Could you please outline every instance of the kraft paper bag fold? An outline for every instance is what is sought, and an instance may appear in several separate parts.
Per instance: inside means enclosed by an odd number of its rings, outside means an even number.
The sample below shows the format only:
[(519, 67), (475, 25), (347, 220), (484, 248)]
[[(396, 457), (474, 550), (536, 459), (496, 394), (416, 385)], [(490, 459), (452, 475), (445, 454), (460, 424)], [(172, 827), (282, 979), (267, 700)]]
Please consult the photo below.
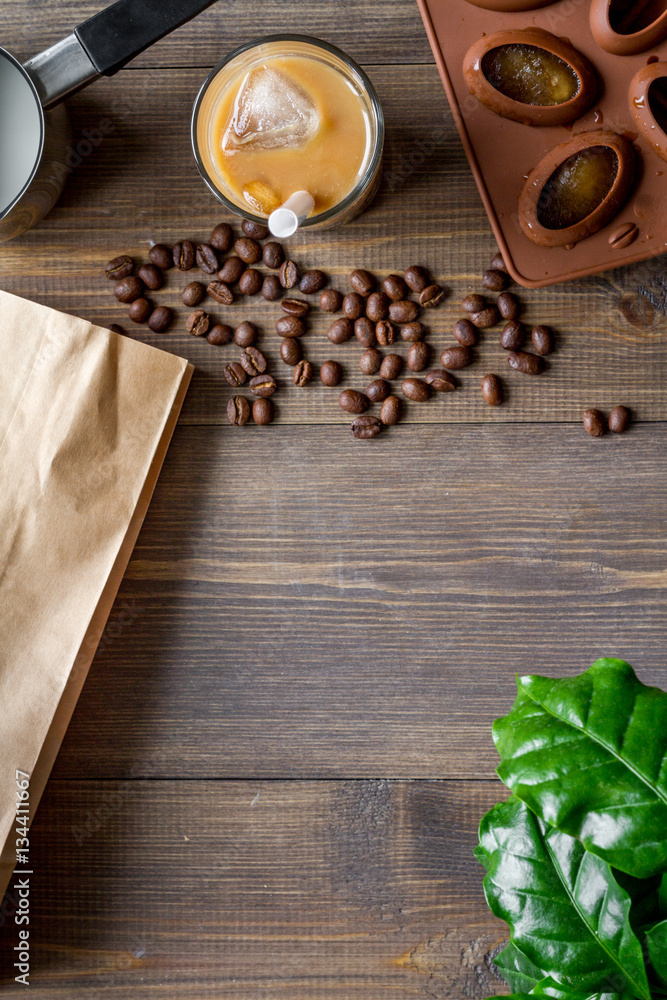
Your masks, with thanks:
[(39, 800), (96, 649), (149, 502), (193, 369), (185, 360), (37, 304), (0, 292), (0, 850), (0, 894), (4, 891), (15, 865), (16, 768), (30, 774), (31, 818)]

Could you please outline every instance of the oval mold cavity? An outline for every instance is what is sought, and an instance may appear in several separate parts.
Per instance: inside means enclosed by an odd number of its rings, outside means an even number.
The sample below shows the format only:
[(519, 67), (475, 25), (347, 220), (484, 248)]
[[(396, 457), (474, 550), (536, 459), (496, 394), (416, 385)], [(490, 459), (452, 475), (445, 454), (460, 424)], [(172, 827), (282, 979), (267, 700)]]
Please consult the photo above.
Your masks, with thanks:
[(574, 153), (559, 165), (551, 175), (544, 186), (538, 201), (537, 216), (540, 225), (549, 230), (563, 230), (573, 227), (593, 213), (609, 195), (618, 174), (619, 161), (617, 153), (608, 146), (591, 146)]
[(616, 55), (632, 55), (653, 47), (667, 35), (667, 0), (592, 0), (590, 12), (590, 24), (593, 35), (598, 44), (606, 51)]
[(638, 130), (653, 151), (664, 160), (667, 160), (667, 63), (656, 62), (642, 68), (632, 79), (629, 90), (629, 107)]
[(581, 84), (578, 76), (570, 65), (553, 53), (537, 46), (518, 43), (510, 43), (487, 51), (482, 59), (481, 68), (485, 77), (493, 87), (505, 96), (520, 103), (536, 106), (555, 106), (571, 101), (579, 92)]

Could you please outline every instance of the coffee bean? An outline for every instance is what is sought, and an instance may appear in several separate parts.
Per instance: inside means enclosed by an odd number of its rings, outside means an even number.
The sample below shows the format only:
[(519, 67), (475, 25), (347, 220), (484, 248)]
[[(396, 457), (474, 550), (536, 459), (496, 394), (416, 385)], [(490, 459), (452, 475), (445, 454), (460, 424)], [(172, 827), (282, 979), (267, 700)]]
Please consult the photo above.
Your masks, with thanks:
[(482, 280), (482, 286), (489, 291), (498, 292), (502, 292), (508, 287), (510, 280), (506, 272), (494, 268), (483, 271)]
[(213, 230), (209, 239), (209, 243), (216, 251), (224, 253), (228, 251), (232, 244), (234, 237), (232, 227), (227, 223), (219, 223)]
[(144, 285), (140, 278), (133, 276), (126, 276), (118, 281), (114, 286), (113, 293), (118, 301), (124, 303), (130, 303), (143, 295), (144, 289)]
[(545, 364), (542, 357), (530, 353), (518, 351), (509, 354), (507, 360), (510, 367), (522, 373), (530, 375), (539, 375), (544, 369)]
[(262, 249), (259, 243), (254, 240), (247, 237), (241, 237), (234, 242), (234, 253), (243, 261), (247, 264), (253, 264), (262, 260)]
[(631, 419), (631, 414), (628, 408), (621, 405), (616, 405), (610, 412), (608, 420), (608, 426), (610, 431), (617, 434), (625, 433), (628, 429)]
[(474, 293), (466, 296), (462, 301), (461, 306), (465, 312), (471, 313), (480, 312), (486, 307), (487, 303), (483, 296)]
[(542, 325), (535, 326), (531, 333), (531, 337), (532, 343), (537, 354), (545, 356), (553, 352), (553, 338), (552, 333), (549, 327)]
[(314, 371), (313, 366), (310, 361), (303, 359), (295, 367), (293, 373), (293, 383), (297, 386), (304, 387), (310, 383), (314, 375)]
[(419, 307), (414, 301), (406, 299), (391, 303), (389, 307), (389, 316), (392, 321), (401, 324), (409, 323), (415, 321), (419, 314)]
[(262, 257), (263, 261), (266, 266), (274, 270), (278, 270), (284, 261), (284, 253), (283, 246), (279, 243), (275, 241), (269, 241), (263, 246)]
[(189, 240), (179, 242), (174, 245), (172, 255), (173, 262), (176, 267), (181, 270), (189, 270), (194, 267), (196, 258), (195, 245)]
[(157, 333), (162, 333), (166, 332), (173, 322), (174, 318), (174, 313), (171, 308), (163, 306), (157, 306), (148, 318), (148, 325), (151, 330)]
[(328, 329), (327, 336), (331, 343), (336, 344), (340, 344), (350, 340), (354, 333), (354, 326), (351, 320), (344, 318), (338, 318)]
[(383, 402), (391, 393), (391, 386), (387, 380), (380, 378), (371, 382), (366, 389), (366, 395), (371, 402)]
[(363, 316), (354, 321), (354, 333), (360, 345), (366, 348), (370, 347), (376, 343), (376, 327), (368, 317)]
[(375, 336), (378, 343), (382, 346), (388, 346), (394, 342), (396, 338), (396, 331), (394, 326), (390, 320), (383, 320), (375, 325)]
[(258, 333), (257, 325), (249, 321), (243, 321), (236, 329), (234, 333), (234, 340), (237, 345), (243, 348), (248, 348), (255, 343)]
[(407, 365), (410, 370), (414, 372), (421, 372), (427, 367), (430, 355), (430, 348), (425, 342), (419, 341), (411, 345), (408, 352), (407, 361)]
[(219, 267), (218, 257), (213, 247), (208, 244), (200, 244), (196, 250), (196, 262), (199, 268), (205, 273), (211, 275), (216, 273)]
[(313, 294), (319, 292), (325, 286), (327, 279), (322, 270), (312, 269), (305, 272), (299, 283), (299, 290), (305, 294)]
[(390, 300), (384, 292), (372, 292), (366, 301), (366, 315), (372, 322), (376, 323), (387, 318)]
[(246, 269), (244, 262), (238, 256), (231, 256), (225, 260), (218, 273), (219, 280), (229, 285), (236, 284)]
[(109, 326), (109, 330), (114, 333), (118, 335), (126, 336), (128, 335), (127, 331), (121, 325), (114, 323)]
[(477, 343), (478, 337), (477, 329), (472, 322), (467, 319), (460, 319), (455, 323), (452, 331), (456, 339), (462, 346), (471, 347)]
[(468, 367), (473, 361), (473, 353), (469, 346), (460, 345), (445, 349), (441, 354), (440, 359), (442, 364), (445, 369), (458, 370)]
[(281, 301), (281, 307), (286, 314), (297, 316), (304, 316), (308, 313), (310, 306), (308, 302), (302, 299), (290, 298), (286, 298)]
[(411, 265), (404, 273), (404, 278), (406, 283), (411, 290), (416, 293), (420, 293), (429, 285), (428, 275), (426, 271), (423, 267), (416, 265)]
[(397, 378), (402, 370), (403, 366), (403, 359), (400, 355), (394, 354), (388, 354), (383, 358), (380, 366), (379, 373), (382, 378), (391, 380)]
[(283, 316), (276, 321), (276, 332), (283, 337), (299, 337), (306, 333), (306, 325), (303, 319), (299, 317), (289, 316)]
[(363, 316), (365, 312), (365, 299), (357, 293), (353, 292), (344, 296), (342, 304), (342, 308), (345, 316), (351, 320), (355, 320)]
[(518, 351), (524, 342), (526, 331), (522, 324), (516, 321), (509, 321), (504, 327), (500, 337), (500, 346), (507, 351)]
[(502, 271), (508, 271), (502, 256), (498, 251), (493, 257), (489, 268)]
[(201, 282), (193, 281), (186, 285), (182, 293), (181, 297), (183, 304), (189, 307), (194, 307), (200, 304), (206, 296), (206, 288)]
[(209, 343), (215, 346), (222, 346), (230, 343), (233, 337), (233, 331), (232, 327), (226, 324), (216, 324), (208, 330), (207, 339)]
[(217, 280), (209, 283), (207, 287), (208, 294), (218, 303), (224, 305), (231, 305), (234, 298), (232, 291), (226, 283), (221, 280)]
[(443, 393), (453, 392), (457, 386), (457, 382), (451, 374), (444, 370), (432, 370), (427, 373), (424, 380), (435, 391)]
[(382, 355), (380, 351), (374, 348), (367, 348), (361, 355), (359, 359), (359, 366), (362, 373), (366, 375), (372, 375), (378, 372), (381, 366), (382, 360)]
[(130, 319), (136, 323), (142, 323), (146, 322), (152, 312), (154, 307), (150, 300), (144, 297), (140, 297), (132, 302), (129, 307), (128, 314)]
[(278, 386), (275, 378), (271, 374), (263, 373), (252, 378), (249, 383), (250, 391), (255, 395), (261, 397), (267, 397), (272, 395), (277, 390)]
[(327, 313), (334, 313), (340, 310), (343, 298), (340, 292), (330, 288), (323, 291), (320, 296), (319, 303), (321, 310)]
[(423, 324), (417, 320), (403, 325), (400, 329), (400, 338), (406, 342), (413, 343), (422, 340), (426, 332)]
[(407, 378), (402, 381), (401, 388), (404, 395), (409, 399), (415, 402), (424, 402), (429, 399), (431, 392), (430, 386), (424, 380), (416, 378)]
[(263, 280), (261, 292), (264, 298), (268, 301), (277, 301), (280, 297), (282, 293), (282, 288), (279, 279), (276, 275), (271, 274), (265, 276)]
[(105, 267), (105, 273), (107, 278), (117, 282), (131, 275), (134, 268), (134, 263), (131, 257), (124, 255), (116, 257), (109, 261)]
[(262, 274), (256, 268), (248, 268), (242, 274), (238, 282), (238, 288), (242, 295), (252, 296), (257, 294), (261, 291), (263, 282)]
[(374, 276), (368, 271), (364, 269), (356, 269), (351, 272), (349, 279), (350, 284), (354, 292), (366, 299), (374, 290), (376, 286), (376, 281)]
[(358, 439), (370, 439), (375, 437), (382, 431), (382, 423), (377, 417), (370, 415), (364, 415), (355, 418), (351, 426), (353, 436)]
[(231, 362), (223, 368), (222, 373), (227, 382), (233, 386), (238, 386), (244, 384), (246, 380), (246, 373), (242, 366), (237, 362)]
[(586, 432), (593, 437), (599, 437), (603, 436), (606, 430), (606, 422), (603, 413), (596, 409), (592, 408), (584, 411), (583, 416), (583, 425)]
[(296, 264), (291, 259), (283, 262), (280, 268), (279, 275), (280, 281), (283, 288), (288, 289), (297, 286), (299, 279), (299, 272)]
[(400, 398), (395, 395), (390, 395), (385, 400), (382, 405), (380, 413), (380, 418), (382, 423), (387, 426), (392, 426), (398, 423), (401, 415), (402, 405)]
[(402, 277), (396, 274), (391, 274), (386, 277), (382, 283), (383, 292), (393, 301), (398, 301), (406, 298), (409, 293), (408, 287)]
[(246, 424), (250, 416), (250, 405), (246, 398), (241, 396), (234, 396), (229, 401), (227, 405), (227, 415), (229, 422), (233, 425), (241, 426)]
[(206, 335), (210, 325), (210, 316), (203, 310), (196, 310), (187, 317), (186, 324), (186, 328), (188, 332), (194, 336), (199, 337)]
[(342, 379), (343, 373), (341, 365), (336, 360), (326, 360), (320, 368), (320, 379), (323, 384), (330, 387), (338, 385)]
[(499, 314), (498, 309), (494, 306), (488, 306), (478, 312), (470, 314), (470, 320), (478, 329), (486, 329), (495, 326), (499, 320)]
[(254, 423), (261, 426), (270, 424), (274, 416), (274, 408), (273, 401), (269, 398), (258, 398), (253, 402), (252, 409), (252, 416)]
[(437, 284), (432, 284), (423, 289), (419, 296), (419, 304), (424, 308), (431, 308), (439, 306), (444, 299), (445, 293), (443, 289)]
[(282, 361), (287, 365), (293, 367), (301, 360), (303, 353), (303, 349), (301, 343), (297, 338), (289, 337), (282, 340), (280, 347), (280, 353)]
[(167, 270), (173, 268), (173, 254), (172, 249), (164, 244), (155, 244), (150, 249), (148, 253), (149, 259), (156, 266), (163, 270)]
[(269, 230), (267, 226), (258, 222), (244, 218), (241, 224), (242, 231), (246, 236), (255, 240), (265, 240), (269, 234)]
[(153, 264), (143, 264), (137, 271), (138, 278), (143, 281), (147, 288), (153, 291), (159, 290), (164, 285), (164, 278), (163, 273), (160, 268)]
[(494, 374), (486, 374), (481, 381), (481, 389), (482, 395), (486, 403), (491, 406), (497, 406), (502, 404), (503, 398), (503, 387), (502, 382), (498, 376)]
[(496, 300), (496, 304), (501, 317), (507, 320), (516, 320), (520, 314), (520, 303), (512, 293), (506, 291), (499, 294)]
[(348, 412), (358, 414), (362, 413), (369, 408), (369, 400), (365, 395), (357, 390), (351, 389), (345, 389), (340, 393), (338, 402), (341, 408)]

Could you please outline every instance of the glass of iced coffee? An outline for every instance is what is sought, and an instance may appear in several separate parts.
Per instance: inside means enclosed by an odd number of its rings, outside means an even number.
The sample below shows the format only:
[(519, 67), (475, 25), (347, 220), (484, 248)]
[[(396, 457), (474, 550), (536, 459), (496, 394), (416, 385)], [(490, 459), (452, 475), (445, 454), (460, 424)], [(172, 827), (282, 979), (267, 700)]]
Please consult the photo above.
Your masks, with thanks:
[(192, 120), (192, 144), (200, 173), (215, 196), (234, 213), (262, 223), (297, 192), (309, 192), (314, 205), (301, 225), (312, 228), (325, 228), (344, 223), (362, 211), (371, 200), (379, 184), (384, 132), (383, 111), (371, 82), (361, 68), (340, 50), (318, 39), (296, 35), (274, 35), (247, 44), (230, 53), (209, 75), (196, 98)]

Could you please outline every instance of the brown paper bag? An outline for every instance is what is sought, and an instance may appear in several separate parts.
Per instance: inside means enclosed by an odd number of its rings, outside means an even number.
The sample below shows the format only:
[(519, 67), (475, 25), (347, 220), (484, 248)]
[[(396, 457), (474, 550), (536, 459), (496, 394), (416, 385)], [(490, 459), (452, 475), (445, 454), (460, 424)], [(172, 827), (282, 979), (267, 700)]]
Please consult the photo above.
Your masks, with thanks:
[(193, 369), (185, 360), (50, 309), (0, 291), (0, 851), (0, 895), (5, 891), (16, 861), (17, 770), (29, 774), (29, 806), (32, 819), (76, 703), (144, 517)]

